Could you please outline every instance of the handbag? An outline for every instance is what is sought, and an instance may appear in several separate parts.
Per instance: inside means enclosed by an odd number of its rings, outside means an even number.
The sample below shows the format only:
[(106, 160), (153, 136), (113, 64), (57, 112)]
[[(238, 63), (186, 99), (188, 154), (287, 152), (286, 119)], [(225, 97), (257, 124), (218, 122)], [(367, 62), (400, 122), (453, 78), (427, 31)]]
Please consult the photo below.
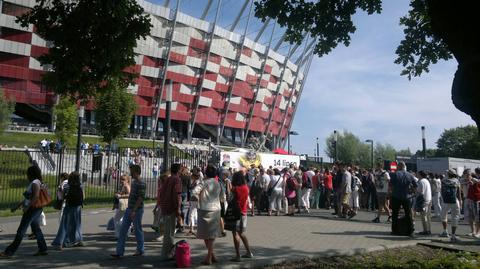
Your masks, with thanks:
[(227, 209), (225, 213), (224, 220), (227, 222), (237, 221), (240, 220), (241, 216), (241, 212), (235, 193), (233, 193), (233, 196), (231, 201), (228, 205)]
[(128, 208), (128, 198), (120, 198), (119, 201), (119, 210), (124, 211)]
[(35, 201), (31, 206), (33, 208), (42, 208), (46, 206), (52, 202), (52, 199), (50, 194), (49, 194), (47, 186), (45, 184), (41, 184), (40, 187), (40, 189), (38, 197)]

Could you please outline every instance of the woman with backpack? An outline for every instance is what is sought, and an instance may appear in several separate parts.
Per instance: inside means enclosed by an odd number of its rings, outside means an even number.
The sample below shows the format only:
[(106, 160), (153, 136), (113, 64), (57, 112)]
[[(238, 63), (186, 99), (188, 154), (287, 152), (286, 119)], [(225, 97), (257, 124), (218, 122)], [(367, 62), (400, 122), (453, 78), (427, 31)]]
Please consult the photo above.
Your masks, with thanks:
[(295, 212), (295, 206), (297, 202), (296, 190), (301, 187), (301, 183), (298, 183), (297, 179), (289, 174), (288, 169), (287, 170), (286, 168), (281, 171), (283, 172), (282, 176), (284, 179), (286, 183), (285, 184), (285, 195), (287, 199), (288, 207), (287, 216), (294, 216)]
[(23, 210), (23, 214), (14, 240), (4, 251), (0, 253), (0, 258), (11, 258), (19, 247), (29, 226), (31, 226), (32, 230), (36, 237), (37, 243), (39, 249), (33, 256), (41, 256), (48, 255), (46, 242), (45, 241), (44, 236), (40, 228), (39, 217), (43, 211), (43, 207), (41, 205), (40, 197), (41, 189), (43, 185), (42, 180), (41, 171), (38, 166), (30, 166), (27, 170), (27, 176), (30, 183), (23, 195), (25, 199), (16, 206), (10, 210), (13, 212), (22, 206)]
[(68, 181), (68, 185), (65, 186), (64, 192), (65, 206), (60, 225), (58, 232), (52, 244), (56, 250), (62, 251), (63, 247), (78, 246), (83, 246), (83, 239), (81, 229), (81, 210), (83, 206), (84, 196), (83, 189), (80, 182), (80, 176), (78, 172), (72, 172), (69, 176)]

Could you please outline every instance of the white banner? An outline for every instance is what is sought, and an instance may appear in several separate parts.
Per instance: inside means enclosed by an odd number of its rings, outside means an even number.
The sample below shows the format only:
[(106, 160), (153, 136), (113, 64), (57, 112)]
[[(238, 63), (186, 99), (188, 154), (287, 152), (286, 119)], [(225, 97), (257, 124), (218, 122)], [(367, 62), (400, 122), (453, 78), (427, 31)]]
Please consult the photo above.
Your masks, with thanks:
[(225, 151), (221, 152), (220, 163), (221, 164), (225, 161), (229, 162), (230, 167), (238, 170), (243, 167), (250, 168), (253, 163), (257, 168), (260, 164), (266, 169), (270, 167), (282, 169), (280, 168), (288, 167), (291, 163), (298, 167), (300, 164), (300, 157), (297, 155), (287, 155), (264, 153), (257, 153), (253, 151), (245, 151), (241, 152), (235, 151)]

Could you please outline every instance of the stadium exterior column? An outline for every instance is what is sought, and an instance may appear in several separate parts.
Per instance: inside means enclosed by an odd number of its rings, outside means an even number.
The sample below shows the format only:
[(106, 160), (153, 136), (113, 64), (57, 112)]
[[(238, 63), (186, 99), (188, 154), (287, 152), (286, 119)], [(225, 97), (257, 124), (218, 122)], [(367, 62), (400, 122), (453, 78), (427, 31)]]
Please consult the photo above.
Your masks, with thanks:
[(152, 140), (155, 141), (155, 134), (157, 129), (158, 123), (159, 114), (160, 114), (162, 100), (166, 81), (167, 73), (170, 61), (170, 54), (173, 43), (174, 34), (179, 11), (180, 4), (181, 0), (177, 0), (176, 9), (172, 24), (167, 51), (166, 59), (164, 67), (161, 73), (162, 82), (161, 83), (161, 87), (157, 96), (156, 106), (156, 110), (154, 113), (152, 121)]
[(218, 0), (218, 2), (214, 20), (210, 34), (210, 37), (208, 45), (207, 53), (203, 66), (202, 77), (201, 75), (200, 80), (197, 85), (197, 92), (195, 104), (189, 124), (191, 125), (190, 127), (190, 131), (188, 135), (189, 143), (191, 139), (195, 126), (196, 119), (198, 111), (198, 109), (203, 89), (203, 84), (204, 82), (210, 56), (212, 43), (215, 36), (215, 31), (218, 17), (222, 1), (223, 0)]
[(223, 135), (225, 126), (226, 119), (229, 111), (232, 95), (233, 90), (235, 85), (237, 73), (241, 58), (243, 49), (245, 45), (246, 36), (248, 29), (250, 21), (253, 8), (253, 0), (252, 3), (250, 7), (248, 16), (246, 24), (243, 35), (242, 34), (241, 44), (236, 57), (234, 70), (231, 78), (231, 82), (228, 89), (225, 110), (221, 119), (219, 135), (217, 138), (217, 144), (219, 144), (220, 140)]
[[(286, 120), (288, 114), (288, 110), (290, 106), (293, 96), (294, 93), (298, 83), (298, 79), (301, 69), (302, 67), (303, 69), (303, 65), (298, 65), (296, 75), (293, 84), (288, 100), (283, 117), (282, 124), (280, 127), (279, 134), (279, 138), (281, 138), (281, 134), (284, 128), (286, 121)], [(300, 58), (303, 58), (307, 52), (308, 42), (309, 37), (307, 35), (307, 37), (305, 41), (305, 46)], [(305, 81), (304, 78), (303, 81)]]
[(248, 118), (247, 119), (247, 124), (245, 130), (244, 128), (244, 133), (242, 142), (242, 146), (244, 146), (247, 138), (248, 138), (248, 135), (252, 117), (253, 117), (254, 108), (257, 100), (259, 90), (261, 81), (263, 78), (265, 71), (266, 63), (268, 59), (268, 56), (273, 38), (277, 22), (275, 21), (270, 37), (269, 41), (264, 53), (265, 57), (261, 67), (260, 77), (258, 79), (255, 88), (255, 90), (250, 109)]

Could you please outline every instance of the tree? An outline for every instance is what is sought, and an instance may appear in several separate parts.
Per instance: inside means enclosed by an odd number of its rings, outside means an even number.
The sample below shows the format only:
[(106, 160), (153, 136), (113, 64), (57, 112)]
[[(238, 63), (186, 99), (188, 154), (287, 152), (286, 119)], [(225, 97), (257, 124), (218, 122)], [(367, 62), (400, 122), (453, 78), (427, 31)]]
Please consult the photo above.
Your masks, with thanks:
[(54, 72), (47, 72), (42, 79), (48, 87), (58, 94), (68, 96), (80, 100), (84, 100), (108, 89), (109, 82), (117, 78), (131, 82), (135, 74), (124, 72), (126, 68), (134, 65), (134, 49), (137, 39), (144, 38), (149, 34), (151, 26), (150, 20), (147, 15), (143, 14), (143, 8), (134, 0), (118, 0), (114, 1), (96, 0), (78, 0), (74, 1), (54, 0), (37, 0), (36, 4), (31, 11), (17, 18), (17, 22), (25, 27), (33, 23), (36, 28), (36, 33), (46, 40), (53, 42), (53, 46), (49, 48), (49, 52), (38, 58), (41, 64), (50, 66)]
[(478, 138), (477, 127), (470, 125), (459, 127), (444, 130), (440, 137), (436, 142), (438, 149), (437, 156), (442, 157), (449, 157), (472, 158), (480, 158), (480, 156), (475, 154), (476, 151), (478, 151)]
[(96, 120), (99, 133), (102, 135), (105, 142), (110, 143), (114, 140), (123, 136), (128, 132), (128, 128), (137, 106), (132, 94), (128, 93), (126, 87), (126, 83), (118, 80), (117, 80), (107, 84), (107, 91), (99, 95), (96, 101)]
[[(412, 76), (419, 76), (424, 72), (428, 72), (430, 64), (434, 64), (439, 60), (451, 59), (453, 54), (459, 65), (452, 86), (452, 100), (457, 109), (471, 116), (480, 128), (480, 78), (480, 65), (477, 58), (480, 53), (480, 41), (477, 33), (480, 26), (480, 19), (475, 1), (410, 0), (411, 9), (407, 15), (401, 18), (400, 24), (404, 26), (405, 39), (401, 42), (396, 51), (397, 56), (396, 63), (403, 65), (404, 69), (401, 73), (411, 79)], [(305, 35), (309, 34), (316, 40), (315, 53), (320, 56), (327, 54), (341, 42), (347, 47), (350, 42), (350, 37), (356, 29), (352, 21), (352, 15), (361, 9), (369, 14), (381, 12), (381, 0), (336, 1), (332, 0), (305, 1), (291, 0), (260, 0), (255, 3), (255, 15), (265, 21), (268, 17), (277, 20), (280, 25), (286, 27), (286, 40), (297, 43), (301, 42)]]
[(384, 144), (378, 143), (377, 143), (375, 147), (374, 154), (376, 163), (378, 161), (386, 161), (384, 160), (394, 161), (396, 156), (396, 151), (394, 147), (392, 145), (388, 144), (382, 145)]
[(11, 115), (14, 111), (15, 103), (12, 101), (7, 99), (7, 98), (4, 94), (3, 90), (0, 87), (0, 134), (3, 133), (3, 132), (10, 123)]
[(64, 145), (69, 144), (72, 142), (73, 137), (77, 131), (77, 123), (78, 119), (76, 106), (74, 102), (68, 97), (61, 97), (58, 103), (54, 108), (54, 113), (56, 120), (55, 119), (56, 124), (55, 129), (55, 135)]
[[(360, 165), (364, 167), (370, 167), (370, 147), (366, 144), (362, 143), (360, 139), (352, 133), (346, 130), (342, 133), (338, 133), (337, 142), (337, 160), (341, 161), (345, 163), (350, 164)], [(326, 140), (326, 148), (325, 152), (330, 158), (334, 158), (335, 154), (335, 149), (333, 145), (334, 138), (332, 133)]]

